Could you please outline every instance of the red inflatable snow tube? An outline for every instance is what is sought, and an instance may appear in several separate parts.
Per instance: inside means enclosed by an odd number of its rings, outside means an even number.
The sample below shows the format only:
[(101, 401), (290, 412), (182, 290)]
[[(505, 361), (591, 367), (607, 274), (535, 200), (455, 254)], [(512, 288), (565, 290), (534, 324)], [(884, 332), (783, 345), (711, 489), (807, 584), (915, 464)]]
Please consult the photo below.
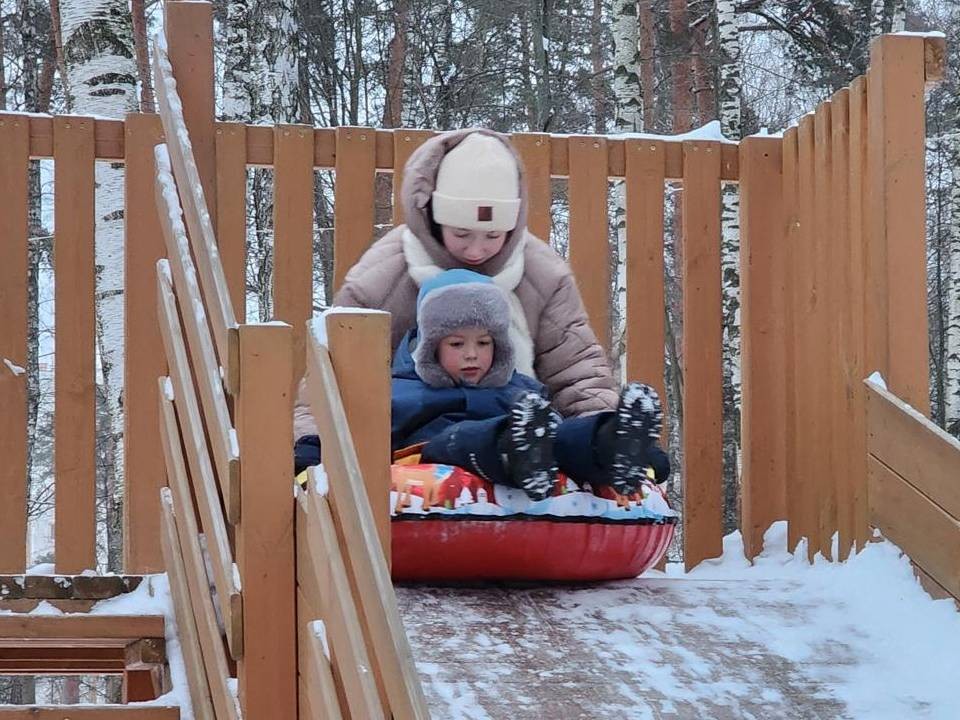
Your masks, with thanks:
[[(392, 575), (396, 581), (465, 581), (482, 580), (593, 581), (637, 577), (660, 560), (674, 536), (676, 516), (633, 517), (612, 512), (597, 516), (512, 513), (508, 514), (461, 513), (450, 511), (459, 505), (458, 497), (493, 498), (494, 488), (470, 473), (446, 466), (408, 465), (394, 468), (395, 512), (391, 523)], [(562, 496), (566, 478), (560, 478), (557, 494)], [(433, 472), (437, 482), (421, 483)], [(615, 509), (625, 498), (617, 498), (609, 504)], [(410, 511), (411, 498), (415, 498), (416, 512)], [(445, 508), (448, 512), (436, 511), (436, 507)]]

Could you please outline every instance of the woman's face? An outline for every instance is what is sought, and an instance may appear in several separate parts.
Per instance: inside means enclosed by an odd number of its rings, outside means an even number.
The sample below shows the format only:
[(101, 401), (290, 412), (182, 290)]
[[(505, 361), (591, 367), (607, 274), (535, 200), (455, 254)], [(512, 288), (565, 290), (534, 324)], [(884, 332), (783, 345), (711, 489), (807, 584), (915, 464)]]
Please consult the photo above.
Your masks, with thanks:
[(446, 248), (455, 259), (468, 266), (477, 266), (481, 265), (496, 255), (502, 248), (506, 240), (506, 232), (495, 231), (472, 230), (441, 225), (443, 243)]

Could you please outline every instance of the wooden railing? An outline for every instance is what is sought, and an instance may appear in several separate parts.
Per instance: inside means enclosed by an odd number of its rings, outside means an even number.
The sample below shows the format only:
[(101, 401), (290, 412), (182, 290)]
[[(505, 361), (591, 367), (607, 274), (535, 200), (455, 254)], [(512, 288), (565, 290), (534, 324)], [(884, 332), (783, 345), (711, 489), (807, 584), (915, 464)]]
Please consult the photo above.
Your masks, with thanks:
[[(163, 543), (196, 714), (213, 718), (303, 717), (424, 718), (429, 717), (395, 601), (384, 548), (389, 544), (387, 502), (389, 404), (389, 314), (350, 314), (346, 322), (329, 322), (329, 336), (351, 359), (351, 377), (374, 376), (365, 390), (376, 393), (376, 407), (363, 397), (346, 395), (355, 417), (365, 407), (375, 413), (363, 423), (375, 440), (360, 463), (330, 355), (323, 344), (311, 342), (308, 387), (321, 431), (330, 494), (299, 490), (291, 494), (294, 339), (289, 324), (236, 324), (190, 132), (166, 48), (158, 44), (154, 50), (154, 71), (166, 143), (155, 150), (156, 201), (168, 257), (157, 262), (159, 316), (170, 376), (160, 380), (161, 434), (169, 485), (162, 493)], [(375, 520), (363, 478), (377, 483), (370, 491), (380, 509)], [(231, 661), (236, 661), (237, 699), (231, 689)]]
[(952, 597), (960, 601), (960, 456), (960, 442), (929, 421), (926, 417), (878, 384), (866, 381), (864, 385), (867, 415), (867, 447), (869, 512), (868, 521), (909, 555), (925, 588), (936, 597)]
[(926, 296), (924, 88), (943, 76), (943, 39), (895, 35), (879, 37), (872, 47), (870, 70), (821, 104), (780, 138), (748, 138), (741, 144), (743, 389), (743, 535), (748, 558), (762, 550), (763, 533), (773, 520), (788, 517), (790, 549), (806, 537), (808, 556), (833, 557), (833, 537), (838, 535), (838, 560), (868, 540), (866, 441), (863, 378), (879, 369), (895, 391), (924, 414), (929, 412)]

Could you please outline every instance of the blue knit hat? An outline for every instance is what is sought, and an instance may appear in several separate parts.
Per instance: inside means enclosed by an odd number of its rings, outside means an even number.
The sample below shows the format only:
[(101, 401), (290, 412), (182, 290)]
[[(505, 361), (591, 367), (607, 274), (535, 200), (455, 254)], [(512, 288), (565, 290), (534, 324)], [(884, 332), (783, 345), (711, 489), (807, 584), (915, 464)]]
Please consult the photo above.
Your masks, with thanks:
[(481, 327), (489, 333), (494, 343), (494, 355), (490, 370), (477, 384), (482, 387), (499, 387), (508, 383), (515, 369), (514, 350), (509, 338), (510, 308), (504, 293), (489, 276), (463, 269), (451, 269), (425, 281), (420, 288), (417, 301), (418, 340), (413, 355), (416, 371), (423, 381), (434, 387), (454, 387), (458, 382), (441, 367), (437, 358), (437, 351), (440, 341), (457, 330), (467, 327)]

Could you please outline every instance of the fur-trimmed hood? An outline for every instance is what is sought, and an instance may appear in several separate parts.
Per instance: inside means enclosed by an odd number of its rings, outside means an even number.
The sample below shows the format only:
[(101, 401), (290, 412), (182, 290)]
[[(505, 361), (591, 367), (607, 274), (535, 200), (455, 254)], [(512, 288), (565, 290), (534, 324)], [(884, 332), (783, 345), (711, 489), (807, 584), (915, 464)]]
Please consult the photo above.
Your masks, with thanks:
[(490, 368), (477, 384), (478, 387), (498, 387), (508, 384), (515, 369), (515, 352), (509, 335), (510, 323), (510, 307), (502, 290), (488, 277), (464, 269), (455, 269), (444, 272), (422, 284), (418, 299), (417, 317), (418, 341), (412, 353), (417, 373), (431, 387), (453, 387), (460, 383), (444, 370), (438, 359), (438, 348), (442, 339), (463, 328), (472, 327), (483, 328), (488, 332), (494, 344), (493, 360)]
[(434, 263), (443, 270), (463, 265), (449, 253), (435, 234), (430, 212), (430, 205), (440, 165), (447, 153), (471, 134), (478, 133), (496, 138), (507, 147), (517, 163), (521, 201), (516, 226), (508, 232), (506, 242), (499, 253), (475, 269), (482, 274), (495, 275), (501, 270), (525, 235), (527, 216), (527, 193), (522, 162), (506, 136), (488, 129), (467, 129), (442, 133), (428, 140), (411, 155), (405, 167), (401, 189), (401, 197), (406, 225), (422, 242)]

